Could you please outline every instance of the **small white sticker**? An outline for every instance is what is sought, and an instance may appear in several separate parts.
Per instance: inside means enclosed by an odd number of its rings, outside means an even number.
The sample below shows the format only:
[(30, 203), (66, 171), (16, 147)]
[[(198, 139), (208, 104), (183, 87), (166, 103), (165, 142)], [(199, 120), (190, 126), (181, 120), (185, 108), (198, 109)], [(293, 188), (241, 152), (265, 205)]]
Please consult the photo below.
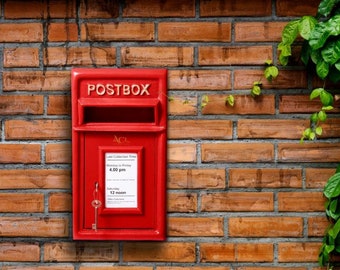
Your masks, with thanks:
[(105, 199), (105, 204), (106, 208), (138, 208), (137, 197), (137, 170), (138, 158), (136, 153), (105, 153), (105, 182), (106, 186), (105, 190), (106, 194)]

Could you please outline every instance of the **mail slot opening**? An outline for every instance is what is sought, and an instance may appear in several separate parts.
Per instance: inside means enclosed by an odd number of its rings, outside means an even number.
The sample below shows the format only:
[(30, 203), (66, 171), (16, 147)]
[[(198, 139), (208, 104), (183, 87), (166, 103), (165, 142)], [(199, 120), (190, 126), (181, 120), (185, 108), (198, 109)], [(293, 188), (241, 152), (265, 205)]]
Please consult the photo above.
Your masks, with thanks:
[(84, 107), (84, 123), (89, 123), (93, 122), (98, 123), (155, 123), (155, 116), (154, 107)]

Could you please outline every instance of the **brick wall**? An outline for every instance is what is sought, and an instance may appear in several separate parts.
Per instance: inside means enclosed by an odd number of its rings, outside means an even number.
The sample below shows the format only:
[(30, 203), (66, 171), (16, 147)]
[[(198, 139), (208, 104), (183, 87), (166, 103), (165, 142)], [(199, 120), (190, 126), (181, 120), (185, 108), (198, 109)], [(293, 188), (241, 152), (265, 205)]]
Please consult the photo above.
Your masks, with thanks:
[[(272, 58), (276, 64), (277, 54), (276, 46), (280, 39), (280, 31), (291, 17), (315, 13), (319, 1), (271, 0), (254, 1), (192, 0), (143, 1), (139, 0), (112, 1), (96, 0), (44, 0), (38, 1), (2, 0), (1, 4), (0, 43), (0, 67), (2, 71), (0, 97), (0, 236), (0, 269), (5, 270), (23, 269), (76, 270), (270, 270), (319, 270), (316, 261), (322, 235), (327, 223), (323, 211), (322, 187), (340, 160), (340, 120), (335, 113), (324, 125), (324, 137), (317, 142), (300, 144), (299, 139), (302, 131), (308, 124), (308, 113), (318, 109), (319, 103), (307, 101), (309, 90), (318, 85), (318, 81), (307, 77), (301, 65), (282, 70), (274, 84), (263, 81), (264, 95), (255, 100), (248, 94), (253, 82), (261, 78), (265, 61)], [(168, 69), (169, 108), (168, 155), (168, 237), (166, 242), (93, 242), (73, 241), (71, 231), (72, 216), (71, 211), (70, 68), (75, 67), (111, 67), (164, 67)], [(235, 107), (226, 107), (223, 100), (229, 93), (235, 96)], [(203, 109), (200, 102), (205, 95), (210, 101)]]

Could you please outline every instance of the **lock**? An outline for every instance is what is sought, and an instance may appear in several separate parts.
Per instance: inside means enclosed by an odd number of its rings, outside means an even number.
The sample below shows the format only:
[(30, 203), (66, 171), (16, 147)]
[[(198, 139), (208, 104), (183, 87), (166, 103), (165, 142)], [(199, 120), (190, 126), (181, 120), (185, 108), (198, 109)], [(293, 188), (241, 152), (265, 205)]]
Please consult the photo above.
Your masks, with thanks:
[(166, 150), (167, 106), (166, 84), (167, 73), (166, 69), (72, 69), (72, 148), (73, 238), (79, 240), (164, 240), (166, 231), (165, 216), (166, 208), (165, 204), (166, 184)]

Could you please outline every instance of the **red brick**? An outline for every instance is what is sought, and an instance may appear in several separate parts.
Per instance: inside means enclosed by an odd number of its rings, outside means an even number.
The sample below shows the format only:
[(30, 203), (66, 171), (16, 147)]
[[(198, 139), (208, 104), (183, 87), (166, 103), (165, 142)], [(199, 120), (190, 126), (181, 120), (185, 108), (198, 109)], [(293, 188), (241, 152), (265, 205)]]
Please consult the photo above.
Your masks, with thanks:
[(235, 25), (235, 41), (238, 42), (280, 42), (282, 38), (282, 31), (285, 26), (288, 22), (236, 22)]
[(16, 71), (14, 72), (3, 72), (3, 90), (6, 91), (65, 91), (70, 89), (70, 71), (48, 71), (44, 72), (36, 71)]
[(322, 192), (280, 192), (278, 195), (278, 210), (281, 212), (320, 212), (324, 211), (324, 207), (325, 199), (323, 196)]
[(201, 211), (210, 212), (221, 212), (219, 211), (228, 212), (265, 212), (269, 212), (274, 210), (274, 202), (273, 193), (269, 192), (232, 192), (224, 193), (220, 192), (218, 193), (202, 194), (201, 199)]
[(206, 217), (168, 217), (168, 236), (181, 236), (185, 237), (192, 236), (198, 236), (202, 237), (207, 236), (224, 236), (223, 222), (223, 218)]
[(81, 26), (81, 40), (84, 41), (154, 41), (154, 24), (146, 22), (137, 23), (131, 22), (119, 22), (117, 23), (86, 23)]
[(69, 220), (64, 218), (50, 218), (46, 217), (42, 218), (22, 217), (0, 217), (1, 227), (1, 235), (4, 237), (68, 237), (69, 227)]
[(231, 72), (228, 70), (168, 70), (168, 89), (173, 90), (194, 90), (196, 91), (201, 90), (231, 90)]
[(123, 261), (126, 262), (136, 262), (134, 261), (143, 262), (151, 261), (158, 262), (189, 262), (194, 263), (196, 255), (195, 243), (187, 242), (137, 242), (131, 243), (125, 242), (123, 245)]
[(278, 146), (278, 158), (280, 162), (340, 162), (340, 143), (308, 143), (306, 142), (302, 144), (300, 143), (280, 143)]
[(47, 144), (46, 147), (46, 163), (71, 163), (71, 148), (70, 144)]
[(168, 266), (161, 266), (157, 267), (157, 270), (231, 270), (230, 267), (226, 266), (215, 266), (217, 267), (211, 266), (205, 266), (199, 267), (201, 266), (184, 267)]
[(0, 245), (0, 261), (15, 262), (36, 262), (40, 261), (40, 248), (38, 243), (26, 243), (17, 241), (12, 243), (6, 242), (1, 242)]
[(249, 95), (233, 95), (235, 100), (234, 106), (230, 106), (226, 105), (226, 99), (228, 95), (226, 94), (224, 95), (207, 95), (208, 101), (206, 105), (202, 110), (202, 114), (207, 115), (219, 115), (217, 114), (224, 115), (271, 115), (275, 113), (275, 95), (262, 95), (256, 98), (254, 98)]
[(168, 124), (168, 139), (182, 139), (186, 138), (191, 139), (199, 139), (197, 138), (206, 139), (232, 139), (232, 122), (229, 120), (170, 120)]
[(26, 47), (28, 48), (8, 48), (4, 49), (3, 56), (4, 54), (4, 67), (39, 67), (39, 50), (40, 49), (36, 48)]
[(192, 168), (185, 169), (181, 169), (170, 168), (168, 171), (168, 178), (167, 176), (168, 184), (168, 188), (171, 189), (222, 189), (226, 187), (225, 180), (225, 170), (216, 168), (212, 169), (190, 169)]
[(119, 2), (114, 1), (98, 0), (89, 0), (85, 1), (81, 1), (80, 4), (80, 17), (83, 18), (115, 18), (119, 16)]
[(71, 124), (69, 120), (35, 120), (31, 121), (27, 120), (6, 120), (5, 123), (5, 136), (7, 140), (22, 139), (30, 140), (45, 139), (71, 139)]
[(44, 64), (47, 66), (63, 66), (70, 65), (75, 66), (79, 65), (84, 66), (89, 66), (93, 65), (98, 66), (110, 66), (115, 65), (115, 61), (116, 53), (115, 48), (93, 47), (81, 47), (83, 48), (75, 47), (71, 48), (57, 47), (50, 47), (45, 50), (44, 59)]
[(307, 270), (307, 268), (303, 267), (276, 267), (272, 266), (268, 267), (248, 267), (244, 266), (246, 267), (238, 267), (234, 269), (237, 270)]
[(29, 18), (33, 19), (46, 18), (75, 18), (76, 13), (75, 4), (76, 1), (72, 0), (52, 1), (34, 1), (17, 0), (13, 1), (7, 1), (5, 4), (5, 17), (8, 19), (16, 19)]
[(229, 187), (246, 188), (302, 188), (302, 173), (301, 169), (289, 169), (267, 168), (249, 168), (251, 169), (243, 168), (231, 168), (229, 171)]
[(232, 162), (236, 163), (243, 162), (273, 162), (274, 154), (274, 146), (270, 143), (203, 143), (201, 146), (202, 158), (202, 162)]
[(171, 163), (181, 163), (185, 162), (192, 163), (196, 161), (196, 144), (190, 144), (184, 143), (186, 144), (168, 144), (168, 162)]
[(199, 48), (199, 59), (198, 61), (200, 66), (209, 65), (240, 65), (242, 62), (242, 65), (260, 65), (264, 63), (265, 59), (271, 59), (272, 51), (272, 46), (237, 46), (239, 47), (232, 46), (228, 47), (224, 46), (203, 46)]
[(71, 212), (72, 208), (72, 198), (71, 193), (58, 192), (54, 192), (49, 194), (48, 200), (49, 212)]
[(274, 253), (273, 245), (265, 243), (240, 243), (236, 244), (232, 243), (201, 243), (200, 248), (201, 252), (200, 257), (200, 262), (253, 262), (269, 262), (273, 261)]
[(327, 220), (326, 216), (322, 216), (324, 217), (308, 217), (308, 237), (323, 237), (327, 228), (330, 224), (330, 221)]
[(18, 23), (10, 23), (12, 24), (6, 23), (7, 24), (2, 23), (1, 25), (0, 23), (0, 30), (1, 34), (0, 38), (0, 42), (4, 43), (9, 42), (9, 43), (36, 42), (42, 42), (43, 40), (43, 31), (42, 24), (40, 23), (26, 23), (22, 24)]
[(47, 114), (52, 115), (71, 115), (71, 100), (70, 96), (54, 95), (52, 95), (48, 97), (47, 112)]
[(41, 152), (40, 150), (41, 148), (39, 144), (0, 144), (0, 153), (1, 151), (0, 159), (0, 163), (22, 163), (26, 164), (33, 163), (40, 163), (41, 159)]
[(189, 66), (193, 65), (194, 60), (193, 59), (194, 51), (192, 47), (122, 47), (121, 50), (121, 60), (123, 66), (143, 66), (172, 67)]
[(310, 124), (308, 120), (282, 119), (240, 119), (237, 123), (238, 138), (251, 138), (282, 139), (300, 139), (303, 132)]
[(78, 39), (78, 28), (77, 24), (73, 23), (50, 23), (48, 26), (48, 32), (47, 37), (48, 41), (53, 42), (73, 41), (77, 41)]
[[(279, 110), (281, 114), (284, 113), (312, 113), (320, 111), (322, 105), (319, 99), (311, 100), (310, 101), (309, 95), (282, 95), (280, 96), (279, 105)], [(333, 110), (328, 113), (339, 113), (340, 111), (339, 106), (337, 105), (339, 101), (335, 102)]]
[(32, 1), (16, 0), (14, 1), (7, 1), (4, 6), (4, 15), (6, 19), (21, 19), (25, 18), (36, 19), (43, 18), (44, 16), (44, 6), (43, 1)]
[(69, 189), (71, 186), (71, 175), (70, 170), (66, 169), (10, 169), (6, 170), (0, 170), (0, 189)]
[(167, 195), (167, 208), (168, 212), (197, 212), (197, 194), (193, 193), (170, 193), (168, 194)]
[(234, 217), (236, 218), (230, 217), (228, 225), (229, 233), (229, 237), (303, 237), (303, 219), (300, 217)]
[(303, 243), (279, 243), (278, 248), (278, 254), (279, 254), (278, 258), (279, 262), (317, 262), (319, 250), (321, 246), (321, 243), (316, 243), (310, 242), (306, 243), (302, 242)]
[(236, 261), (239, 262), (252, 262), (250, 263), (259, 262), (272, 262), (274, 259), (274, 249), (273, 244), (269, 243), (238, 243), (236, 246)]
[(166, 41), (183, 42), (231, 42), (231, 23), (227, 22), (219, 23), (221, 22), (160, 22), (158, 25), (158, 40), (162, 42)]
[(306, 168), (306, 187), (309, 188), (323, 188), (326, 183), (331, 176), (336, 172), (335, 167), (334, 165), (334, 169), (316, 168)]
[(324, 138), (339, 138), (340, 136), (340, 119), (336, 118), (332, 118), (328, 117), (326, 121), (320, 124), (320, 127), (321, 125), (323, 131), (321, 136), (319, 137)]
[(70, 18), (76, 18), (77, 11), (76, 8), (76, 0), (59, 0), (57, 1), (46, 1), (46, 2), (49, 6), (47, 14), (49, 14), (47, 16), (51, 18), (63, 18), (61, 19)]
[(0, 114), (3, 115), (28, 115), (32, 114), (35, 115), (39, 115), (43, 114), (44, 104), (44, 100), (43, 96), (39, 95), (31, 96), (24, 95), (6, 96), (2, 95), (0, 101)]
[(45, 242), (44, 245), (44, 262), (113, 262), (118, 261), (119, 256), (118, 251), (118, 243), (114, 242), (55, 242)]
[(279, 16), (285, 16), (289, 17), (294, 16), (303, 16), (308, 15), (315, 16), (317, 12), (317, 8), (320, 2), (321, 1), (315, 0), (311, 0), (307, 2), (303, 5), (297, 5), (295, 0), (279, 0), (277, 1), (276, 2), (276, 14)]
[(231, 17), (244, 16), (248, 17), (249, 16), (261, 17), (262, 16), (269, 16), (271, 13), (271, 1), (267, 0), (254, 2), (245, 0), (237, 1), (233, 2), (221, 0), (217, 1), (202, 0), (200, 3), (200, 15), (204, 17), (227, 16)]
[(43, 212), (44, 210), (44, 196), (43, 194), (33, 193), (0, 193), (0, 210), (1, 212), (12, 213), (22, 213), (39, 212)]
[[(307, 76), (305, 70), (280, 70), (278, 75), (272, 82), (268, 82), (264, 77), (264, 61), (262, 61), (261, 65), (263, 65), (263, 69), (261, 70), (238, 69), (234, 71), (234, 88), (238, 90), (250, 90), (252, 87), (254, 82), (260, 80), (262, 84), (262, 89), (279, 89), (277, 90), (286, 89), (296, 89), (307, 88)], [(291, 99), (294, 99), (295, 97), (290, 96)]]
[(152, 270), (155, 269), (151, 266), (114, 266), (98, 266), (94, 265), (92, 266), (81, 266), (80, 265), (79, 270)]
[(124, 7), (123, 12), (123, 17), (179, 17), (177, 16), (184, 17), (195, 17), (195, 0), (182, 1), (178, 0), (170, 1), (166, 1), (164, 2), (156, 0), (147, 1), (137, 0), (127, 0)]
[(191, 96), (169, 96), (168, 99), (169, 100), (168, 105), (168, 114), (171, 115), (188, 115), (186, 116), (193, 115), (197, 115), (197, 97)]
[(235, 255), (236, 244), (232, 243), (200, 243), (200, 262), (230, 262), (235, 261), (235, 259), (236, 253)]
[(70, 265), (66, 265), (58, 266), (54, 265), (44, 266), (27, 266), (19, 265), (17, 266), (3, 266), (2, 270), (74, 270), (74, 267)]

